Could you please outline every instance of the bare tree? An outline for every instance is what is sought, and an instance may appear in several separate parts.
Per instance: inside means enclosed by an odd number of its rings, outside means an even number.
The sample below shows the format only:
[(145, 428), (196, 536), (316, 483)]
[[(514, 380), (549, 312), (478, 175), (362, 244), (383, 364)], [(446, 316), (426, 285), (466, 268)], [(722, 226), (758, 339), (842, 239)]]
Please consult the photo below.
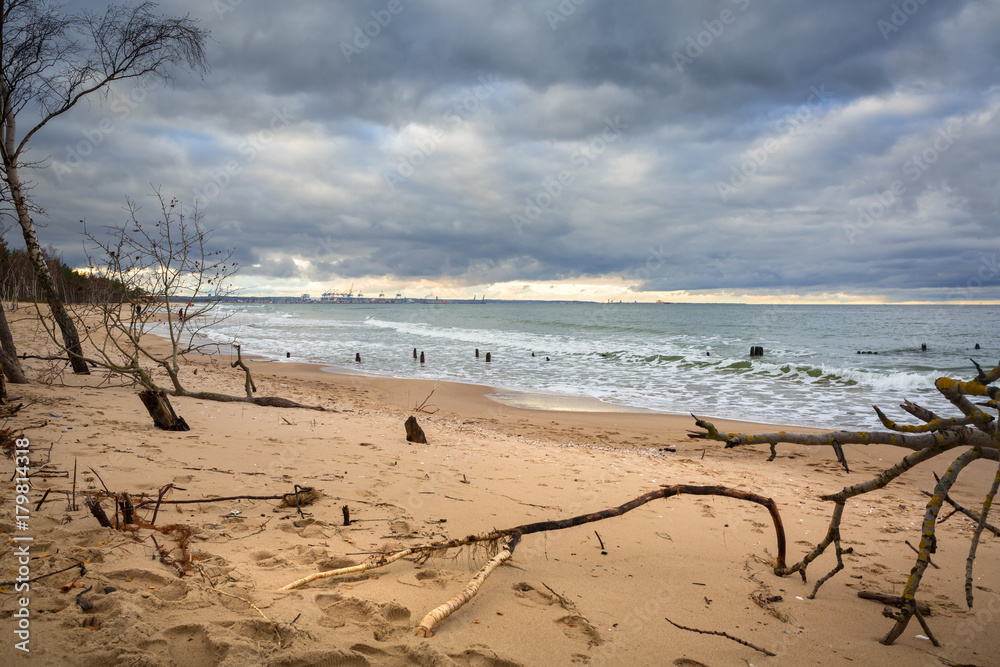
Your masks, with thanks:
[[(177, 199), (169, 199), (153, 190), (159, 209), (156, 224), (143, 223), (139, 215), (140, 206), (127, 199), (128, 218), (122, 224), (103, 227), (103, 234), (84, 229), (88, 255), (88, 271), (93, 289), (88, 303), (79, 305), (71, 315), (83, 336), (80, 356), (89, 364), (133, 381), (149, 392), (221, 401), (236, 401), (276, 407), (308, 407), (280, 397), (256, 397), (250, 371), (240, 354), (232, 366), (245, 372), (245, 397), (189, 390), (180, 378), (182, 359), (189, 354), (219, 349), (220, 343), (211, 339), (209, 329), (229, 316), (218, 312), (217, 305), (235, 292), (231, 280), (238, 268), (230, 253), (211, 249), (211, 235), (202, 225), (198, 210), (188, 217)], [(57, 329), (43, 320), (52, 341), (61, 346)], [(159, 386), (153, 371), (165, 372), (170, 386)], [(149, 333), (161, 332), (168, 340), (165, 346)]]
[[(902, 633), (914, 615), (932, 642), (937, 643), (921, 612), (916, 596), (924, 573), (937, 546), (936, 526), (943, 503), (951, 503), (975, 522), (966, 567), (965, 589), (968, 608), (973, 606), (973, 566), (980, 538), (984, 530), (1000, 536), (1000, 530), (987, 522), (989, 510), (1000, 486), (1000, 468), (987, 491), (979, 514), (959, 507), (948, 494), (964, 468), (975, 459), (1000, 461), (1000, 428), (995, 417), (982, 409), (997, 410), (1000, 406), (1000, 387), (994, 386), (1000, 379), (1000, 364), (987, 372), (973, 360), (978, 375), (972, 381), (961, 381), (945, 377), (938, 378), (934, 386), (962, 413), (959, 417), (943, 418), (931, 411), (906, 400), (900, 407), (922, 423), (918, 424), (896, 424), (876, 406), (872, 406), (886, 431), (843, 431), (814, 434), (779, 432), (758, 434), (722, 433), (710, 422), (696, 418), (696, 423), (704, 432), (690, 432), (689, 437), (724, 441), (727, 448), (750, 445), (769, 444), (771, 452), (769, 461), (776, 457), (776, 445), (783, 443), (831, 447), (846, 470), (849, 466), (842, 447), (846, 444), (886, 444), (908, 449), (912, 452), (874, 478), (820, 497), (834, 505), (827, 534), (803, 559), (789, 566), (780, 563), (773, 571), (780, 576), (798, 572), (805, 581), (807, 567), (832, 545), (835, 550), (836, 566), (817, 581), (809, 597), (813, 599), (821, 586), (844, 567), (842, 555), (851, 551), (841, 547), (841, 523), (846, 504), (849, 499), (883, 488), (914, 467), (948, 451), (959, 450), (944, 475), (938, 478), (933, 492), (925, 492), (929, 499), (924, 512), (917, 558), (899, 600), (898, 610), (887, 609), (882, 613), (896, 622), (882, 640), (882, 644), (891, 645)], [(975, 405), (969, 397), (988, 399)]]
[[(88, 373), (77, 330), (65, 307), (46, 263), (36, 232), (33, 216), (44, 213), (29, 197), (30, 184), (22, 178), (21, 169), (38, 167), (40, 163), (25, 160), (28, 142), (51, 121), (73, 108), (78, 102), (95, 93), (106, 97), (113, 82), (125, 80), (142, 81), (151, 78), (170, 80), (172, 67), (179, 66), (201, 72), (207, 71), (204, 43), (209, 34), (188, 17), (161, 17), (154, 13), (157, 4), (147, 1), (132, 5), (112, 5), (102, 14), (86, 11), (69, 15), (59, 4), (45, 0), (3, 0), (0, 16), (0, 157), (2, 161), (3, 197), (12, 204), (45, 300), (57, 325), (75, 372)], [(27, 118), (26, 131), (19, 132), (17, 120)]]

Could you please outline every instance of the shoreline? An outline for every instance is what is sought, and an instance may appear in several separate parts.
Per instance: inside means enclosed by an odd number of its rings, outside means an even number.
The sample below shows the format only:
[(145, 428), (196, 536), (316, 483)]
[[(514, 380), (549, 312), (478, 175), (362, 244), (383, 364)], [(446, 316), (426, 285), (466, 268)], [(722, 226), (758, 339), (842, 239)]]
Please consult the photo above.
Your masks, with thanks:
[[(32, 662), (42, 665), (138, 665), (144, 667), (329, 664), (410, 666), (633, 665), (829, 664), (830, 660), (889, 667), (941, 657), (958, 664), (987, 664), (1000, 646), (992, 632), (1000, 602), (1000, 541), (985, 535), (976, 562), (975, 609), (965, 608), (963, 583), (971, 522), (960, 516), (938, 526), (937, 570), (929, 570), (918, 596), (934, 608), (928, 620), (944, 647), (932, 648), (915, 621), (891, 648), (877, 643), (890, 626), (879, 605), (856, 596), (863, 588), (898, 594), (915, 560), (903, 542), (918, 540), (932, 470), (941, 473), (953, 457), (937, 458), (884, 489), (848, 502), (842, 524), (845, 568), (809, 600), (811, 588), (836, 562), (830, 550), (809, 569), (809, 581), (772, 574), (776, 537), (766, 510), (732, 498), (689, 495), (651, 503), (599, 523), (524, 537), (510, 562), (496, 570), (468, 604), (440, 624), (431, 639), (413, 633), (423, 615), (463, 589), (492, 554), (484, 548), (464, 548), (430, 560), (405, 559), (382, 568), (318, 581), (287, 592), (279, 588), (317, 571), (360, 564), (381, 553), (533, 522), (560, 520), (617, 506), (667, 484), (720, 485), (774, 498), (785, 526), (790, 562), (804, 557), (826, 533), (832, 507), (819, 496), (871, 479), (906, 453), (889, 446), (844, 446), (852, 471), (846, 473), (827, 448), (780, 445), (778, 459), (768, 463), (766, 446), (725, 449), (724, 443), (686, 438), (694, 420), (680, 415), (536, 410), (508, 406), (488, 398), (488, 386), (331, 373), (307, 362), (250, 362), (259, 395), (278, 396), (337, 409), (323, 413), (171, 396), (174, 408), (192, 427), (187, 433), (155, 429), (133, 387), (109, 382), (100, 371), (88, 376), (51, 373), (58, 364), (28, 359), (25, 370), (35, 384), (7, 386), (26, 406), (7, 426), (25, 430), (35, 463), (48, 461), (50, 474), (34, 476), (29, 497), (32, 576), (68, 570), (31, 584)], [(101, 528), (82, 500), (88, 493), (114, 516), (113, 502), (103, 490), (153, 501), (170, 484), (165, 500), (201, 501), (160, 507), (156, 527), (177, 526), (181, 533)], [(243, 372), (229, 367), (229, 354), (193, 355), (182, 367), (187, 388), (241, 395)], [(951, 496), (975, 508), (997, 470), (994, 462), (976, 461), (965, 470)], [(28, 318), (11, 317), (20, 353), (51, 352)], [(295, 486), (316, 488), (324, 495), (301, 512), (261, 498), (290, 493)], [(676, 629), (665, 618), (689, 627), (726, 632), (780, 654), (773, 661), (732, 640)], [(0, 533), (12, 540), (13, 485), (7, 483), (1, 505)], [(417, 417), (431, 444), (405, 442), (403, 420)], [(189, 531), (189, 572), (178, 577), (179, 535)], [(0, 645), (2, 664), (22, 664), (9, 640)], [(755, 432), (754, 424), (715, 420), (720, 429)], [(0, 551), (0, 569), (18, 569), (12, 550)], [(73, 466), (78, 467), (76, 510), (69, 504)], [(14, 592), (0, 591), (0, 610), (10, 611)], [(436, 413), (413, 411), (426, 397)], [(0, 474), (9, 479), (13, 462), (3, 458)], [(139, 512), (149, 522), (151, 505)]]

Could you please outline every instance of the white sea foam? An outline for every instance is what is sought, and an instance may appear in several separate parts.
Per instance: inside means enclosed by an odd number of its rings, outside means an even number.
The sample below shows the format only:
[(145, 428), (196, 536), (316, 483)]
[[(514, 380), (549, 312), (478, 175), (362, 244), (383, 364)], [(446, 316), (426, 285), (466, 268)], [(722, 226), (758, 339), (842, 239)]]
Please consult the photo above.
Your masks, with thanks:
[[(384, 376), (435, 378), (490, 385), (513, 390), (592, 398), (611, 403), (685, 414), (690, 412), (778, 423), (857, 426), (874, 425), (869, 406), (875, 403), (890, 406), (907, 397), (948, 413), (952, 409), (934, 390), (933, 381), (942, 374), (969, 375), (968, 352), (981, 332), (994, 330), (1000, 321), (1000, 309), (955, 310), (948, 315), (948, 332), (923, 331), (931, 350), (922, 353), (919, 341), (896, 336), (919, 311), (906, 307), (801, 307), (677, 306), (582, 304), (392, 305), (267, 305), (227, 306), (232, 317), (212, 330), (214, 341), (242, 341), (245, 351), (282, 360), (289, 351), (294, 359), (345, 366)], [(421, 365), (412, 360), (413, 347), (425, 352), (428, 363)], [(765, 357), (748, 357), (751, 345), (763, 345)], [(360, 352), (364, 362), (359, 368), (352, 360)], [(493, 363), (483, 362), (486, 351), (492, 353)], [(879, 355), (857, 354), (863, 350), (881, 351)], [(478, 361), (472, 353), (476, 347), (483, 353)], [(981, 353), (996, 358), (997, 349)]]

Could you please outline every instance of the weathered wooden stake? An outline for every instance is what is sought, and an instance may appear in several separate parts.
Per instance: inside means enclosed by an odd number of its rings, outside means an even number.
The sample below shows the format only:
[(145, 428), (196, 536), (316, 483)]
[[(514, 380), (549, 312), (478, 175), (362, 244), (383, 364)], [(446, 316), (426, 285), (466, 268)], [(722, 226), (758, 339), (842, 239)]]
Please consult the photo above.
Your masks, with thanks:
[(419, 357), (419, 362), (421, 363), (425, 363), (425, 357), (424, 352), (421, 351)]
[(139, 396), (157, 427), (163, 430), (174, 431), (190, 431), (189, 427), (183, 418), (177, 417), (165, 392), (161, 391), (148, 390), (140, 393)]
[(489, 352), (486, 353), (485, 361), (489, 363), (490, 361), (491, 363), (491, 353)]
[(417, 349), (415, 348), (413, 348), (413, 359), (415, 359), (415, 361), (418, 357)]
[(102, 527), (113, 528), (111, 523), (97, 499), (88, 495), (85, 500), (85, 502), (92, 514), (98, 521)]
[(428, 444), (426, 437), (422, 429), (419, 425), (415, 417), (411, 415), (406, 421), (404, 425), (406, 432), (406, 441), (413, 442), (419, 444)]
[(358, 363), (361, 363), (361, 358), (360, 353), (356, 353), (355, 361)]
[(349, 526), (351, 521), (350, 516), (349, 507), (346, 505), (342, 506), (343, 520), (344, 521), (343, 526)]
[(477, 358), (478, 359), (480, 357), (479, 350), (477, 347), (475, 350), (475, 358)]

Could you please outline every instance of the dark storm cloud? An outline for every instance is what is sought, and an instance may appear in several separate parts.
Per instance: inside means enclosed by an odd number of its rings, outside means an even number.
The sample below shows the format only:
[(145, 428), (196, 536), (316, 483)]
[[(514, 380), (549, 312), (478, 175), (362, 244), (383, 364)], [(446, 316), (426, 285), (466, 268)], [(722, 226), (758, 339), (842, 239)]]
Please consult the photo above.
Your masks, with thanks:
[[(50, 216), (39, 236), (75, 261), (81, 257), (78, 219), (95, 225), (121, 221), (126, 195), (144, 203), (143, 215), (153, 216), (152, 186), (199, 207), (220, 246), (234, 248), (245, 275), (333, 284), (367, 276), (387, 276), (396, 281), (449, 280), (462, 285), (622, 276), (639, 290), (766, 290), (937, 295), (946, 300), (959, 293), (1000, 296), (1000, 277), (982, 268), (998, 251), (998, 92), (1000, 9), (994, 2), (855, 1), (809, 5), (787, 1), (737, 0), (697, 3), (582, 0), (460, 2), (453, 0), (286, 1), (174, 0), (159, 5), (163, 13), (190, 14), (212, 31), (211, 72), (203, 78), (180, 72), (169, 86), (155, 81), (147, 90), (117, 87), (115, 97), (80, 107), (51, 125), (33, 141), (33, 159), (51, 155), (48, 169), (34, 173), (36, 198)], [(104, 4), (68, 1), (67, 9)]]

